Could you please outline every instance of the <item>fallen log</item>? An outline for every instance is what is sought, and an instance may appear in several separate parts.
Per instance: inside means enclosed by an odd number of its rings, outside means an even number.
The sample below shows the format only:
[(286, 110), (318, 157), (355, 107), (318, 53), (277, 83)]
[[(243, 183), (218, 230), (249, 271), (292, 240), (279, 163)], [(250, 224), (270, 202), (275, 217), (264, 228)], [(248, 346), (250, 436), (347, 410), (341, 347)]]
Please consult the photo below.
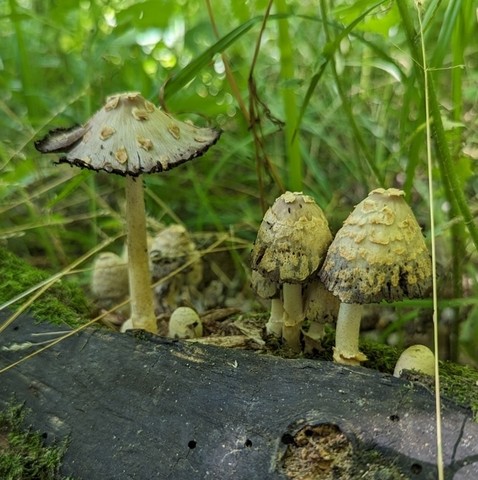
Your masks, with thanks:
[[(202, 479), (267, 480), (291, 478), (391, 478), (436, 479), (435, 399), (433, 393), (423, 386), (361, 367), (348, 367), (322, 361), (280, 358), (255, 352), (175, 341), (142, 333), (120, 334), (96, 328), (89, 328), (0, 374), (0, 407), (14, 396), (31, 410), (27, 420), (49, 442), (70, 439), (61, 469), (62, 474), (88, 480), (157, 479), (186, 480)], [(443, 445), (447, 479), (478, 479), (478, 424), (473, 421), (470, 411), (443, 399)], [(0, 369), (34, 351), (27, 342), (35, 343), (41, 334), (54, 332), (59, 326), (37, 324), (29, 316), (22, 316), (0, 335)]]

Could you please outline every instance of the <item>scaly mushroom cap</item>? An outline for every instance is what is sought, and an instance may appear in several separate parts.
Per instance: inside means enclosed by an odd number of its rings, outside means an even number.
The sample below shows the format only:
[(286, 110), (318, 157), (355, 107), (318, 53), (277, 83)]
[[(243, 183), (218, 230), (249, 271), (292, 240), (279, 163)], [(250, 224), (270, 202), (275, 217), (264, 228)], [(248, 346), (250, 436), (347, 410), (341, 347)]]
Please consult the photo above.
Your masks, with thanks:
[(372, 191), (367, 198), (358, 204), (342, 226), (329, 248), (326, 259), (319, 274), (326, 287), (344, 303), (377, 303), (383, 300), (392, 301), (408, 298), (424, 297), (431, 285), (431, 259), (418, 223), (412, 211), (403, 198), (404, 192), (395, 188), (385, 189), (380, 188)]
[(61, 129), (53, 130), (43, 139), (35, 142), (35, 147), (43, 153), (65, 152), (66, 156), (60, 159), (58, 163), (68, 163), (81, 167), (124, 175), (138, 176), (142, 173), (148, 173), (166, 171), (201, 155), (218, 140), (221, 132), (208, 128), (200, 128), (174, 119), (136, 92), (114, 94), (106, 99), (106, 104), (83, 126), (78, 126), (65, 130)]
[(185, 227), (181, 225), (174, 224), (165, 228), (155, 236), (151, 243), (149, 256), (150, 264), (150, 268), (153, 280), (157, 280), (166, 277), (179, 268), (190, 262), (190, 265), (178, 272), (184, 287), (188, 286), (195, 287), (201, 282), (203, 275), (203, 267), (200, 254)]
[(327, 221), (321, 209), (315, 202), (312, 197), (299, 193), (286, 192), (278, 198), (265, 214), (259, 229), (256, 241), (253, 248), (251, 258), (251, 265), (253, 270), (257, 270), (260, 274), (273, 282), (280, 283), (302, 283), (318, 270), (332, 238)]

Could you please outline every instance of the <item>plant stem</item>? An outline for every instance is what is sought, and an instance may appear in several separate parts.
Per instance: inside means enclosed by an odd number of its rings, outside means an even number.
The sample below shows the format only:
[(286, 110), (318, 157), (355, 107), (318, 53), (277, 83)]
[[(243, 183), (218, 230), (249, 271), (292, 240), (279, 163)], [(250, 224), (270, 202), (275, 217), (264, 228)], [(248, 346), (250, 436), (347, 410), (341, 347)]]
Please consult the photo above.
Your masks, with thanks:
[(16, 0), (9, 0), (9, 4), (11, 13), (12, 20), (17, 40), (19, 67), (19, 71), (22, 84), (23, 94), (29, 114), (25, 118), (31, 122), (32, 118), (36, 118), (38, 111), (34, 95), (34, 80), (31, 75), (30, 60), (21, 23), (21, 17), (17, 9)]
[(146, 217), (144, 201), (143, 182), (141, 177), (135, 178), (126, 175), (126, 213), (129, 280), (131, 303), (131, 317), (133, 328), (143, 329), (152, 333), (157, 333), (157, 323), (155, 315), (148, 254), (146, 227)]
[[(468, 230), (476, 249), (478, 250), (478, 228), (469, 207), (464, 193), (461, 188), (457, 173), (456, 173), (449, 149), (436, 92), (432, 74), (428, 75), (428, 86), (427, 90), (434, 134), (434, 141), (436, 149), (436, 154), (447, 198), (453, 209), (461, 214), (464, 224)], [(409, 11), (408, 3), (403, 1), (398, 1), (397, 4), (403, 23), (410, 51), (414, 61), (418, 81), (422, 89), (425, 89), (423, 65), (423, 55), (415, 41), (417, 37)]]
[[(372, 179), (374, 184), (380, 186), (384, 185), (384, 179), (382, 174), (375, 164), (375, 163), (355, 119), (351, 104), (346, 94), (342, 79), (338, 74), (334, 57), (332, 54), (330, 60), (330, 64), (332, 72), (342, 104), (343, 110), (354, 134), (354, 138), (358, 147), (358, 149), (362, 154), (370, 171), (374, 178)], [(330, 32), (327, 21), (327, 8), (325, 0), (320, 0), (320, 9), (323, 20), (324, 32), (328, 44), (333, 44), (332, 38)], [(362, 177), (364, 182), (367, 182), (368, 178), (368, 173), (362, 170)]]
[[(289, 190), (296, 191), (302, 191), (303, 185), (302, 160), (299, 139), (299, 132), (294, 136), (295, 128), (299, 117), (294, 88), (292, 82), (294, 78), (293, 43), (290, 36), (287, 18), (278, 21), (278, 43), (280, 52), (280, 56), (282, 87), (281, 89), (285, 118), (285, 141), (288, 169), (288, 180), (287, 185)], [(287, 13), (287, 9), (285, 0), (276, 0), (275, 3), (278, 13)]]

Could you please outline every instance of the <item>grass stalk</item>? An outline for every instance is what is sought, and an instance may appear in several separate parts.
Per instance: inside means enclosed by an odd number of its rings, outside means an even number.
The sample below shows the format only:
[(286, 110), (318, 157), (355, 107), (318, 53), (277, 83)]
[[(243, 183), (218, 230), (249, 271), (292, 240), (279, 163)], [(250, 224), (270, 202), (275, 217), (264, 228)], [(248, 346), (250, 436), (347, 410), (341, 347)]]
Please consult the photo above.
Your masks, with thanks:
[(38, 111), (34, 97), (34, 80), (32, 76), (32, 71), (30, 67), (30, 61), (26, 45), (25, 38), (21, 23), (21, 17), (17, 8), (17, 2), (14, 0), (9, 0), (9, 3), (12, 20), (17, 42), (19, 66), (19, 70), (22, 84), (22, 88), (25, 101), (29, 114), (27, 118), (30, 120), (35, 117)]
[[(287, 188), (293, 191), (302, 191), (303, 185), (303, 165), (300, 146), (300, 133), (294, 134), (299, 115), (293, 83), (294, 77), (294, 52), (292, 47), (293, 43), (290, 36), (288, 19), (286, 18), (278, 21), (278, 45), (280, 53), (280, 74), (282, 83), (281, 92), (285, 118), (285, 152), (287, 157), (288, 173)], [(286, 14), (288, 9), (285, 0), (276, 0), (275, 4), (278, 13)]]
[[(337, 71), (335, 61), (333, 55), (330, 56), (330, 64), (332, 72), (342, 104), (343, 110), (350, 126), (353, 132), (355, 141), (359, 151), (365, 159), (366, 163), (376, 182), (375, 186), (384, 186), (384, 180), (383, 176), (377, 167), (368, 148), (360, 130), (355, 120), (351, 105), (346, 93), (346, 89)], [(331, 44), (333, 43), (327, 21), (327, 8), (325, 0), (320, 0), (320, 7), (321, 15), (323, 19), (324, 31), (327, 43)], [(364, 183), (368, 176), (367, 172), (361, 171)]]
[[(459, 181), (458, 175), (455, 169), (445, 132), (436, 90), (433, 79), (433, 75), (427, 75), (427, 81), (426, 92), (428, 96), (431, 120), (433, 128), (433, 138), (435, 146), (436, 156), (441, 175), (446, 196), (453, 210), (459, 212), (463, 222), (468, 231), (476, 249), (478, 249), (478, 228), (474, 221), (474, 219)], [(425, 91), (424, 71), (423, 69), (424, 61), (423, 54), (417, 46), (415, 42), (417, 36), (408, 7), (408, 3), (403, 1), (398, 1), (397, 4), (402, 21), (411, 55), (415, 63), (415, 68), (417, 80), (421, 88)]]
[(442, 433), (440, 381), (439, 368), (439, 336), (438, 313), (437, 274), (434, 210), (433, 206), (434, 200), (433, 175), (432, 147), (431, 143), (430, 106), (428, 91), (428, 87), (429, 73), (426, 62), (426, 58), (425, 43), (423, 35), (423, 28), (420, 11), (420, 7), (416, 4), (418, 18), (420, 26), (421, 52), (423, 64), (423, 78), (425, 98), (426, 136), (426, 146), (428, 177), (429, 205), (431, 244), (432, 270), (433, 329), (434, 350), (435, 390), (436, 435), (437, 445), (437, 468), (438, 480), (444, 480), (443, 439)]

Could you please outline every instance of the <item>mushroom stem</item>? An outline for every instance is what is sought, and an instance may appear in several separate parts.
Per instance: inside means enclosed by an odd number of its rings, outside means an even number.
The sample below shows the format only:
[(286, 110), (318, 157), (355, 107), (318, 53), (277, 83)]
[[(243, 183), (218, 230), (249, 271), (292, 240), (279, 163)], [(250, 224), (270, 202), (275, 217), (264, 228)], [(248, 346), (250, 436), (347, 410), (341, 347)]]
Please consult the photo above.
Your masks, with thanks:
[(266, 325), (266, 331), (268, 335), (273, 335), (280, 338), (282, 334), (283, 318), (283, 311), (284, 313), (282, 302), (279, 298), (273, 298), (271, 301), (271, 305), (270, 316), (268, 321)]
[(367, 358), (358, 348), (360, 328), (363, 306), (358, 304), (353, 304), (341, 303), (339, 310), (336, 327), (336, 334), (333, 358), (338, 363), (349, 365), (360, 365), (360, 362), (365, 361)]
[(283, 316), (283, 321), (282, 336), (286, 344), (289, 348), (295, 352), (300, 352), (301, 348), (300, 341), (300, 331), (304, 316), (302, 301), (302, 288), (301, 284), (283, 283), (283, 307), (284, 311)]
[(141, 329), (157, 334), (157, 323), (155, 314), (148, 255), (146, 227), (146, 217), (144, 201), (143, 182), (140, 177), (135, 178), (126, 175), (126, 211), (129, 284), (131, 303), (131, 319), (133, 328)]

